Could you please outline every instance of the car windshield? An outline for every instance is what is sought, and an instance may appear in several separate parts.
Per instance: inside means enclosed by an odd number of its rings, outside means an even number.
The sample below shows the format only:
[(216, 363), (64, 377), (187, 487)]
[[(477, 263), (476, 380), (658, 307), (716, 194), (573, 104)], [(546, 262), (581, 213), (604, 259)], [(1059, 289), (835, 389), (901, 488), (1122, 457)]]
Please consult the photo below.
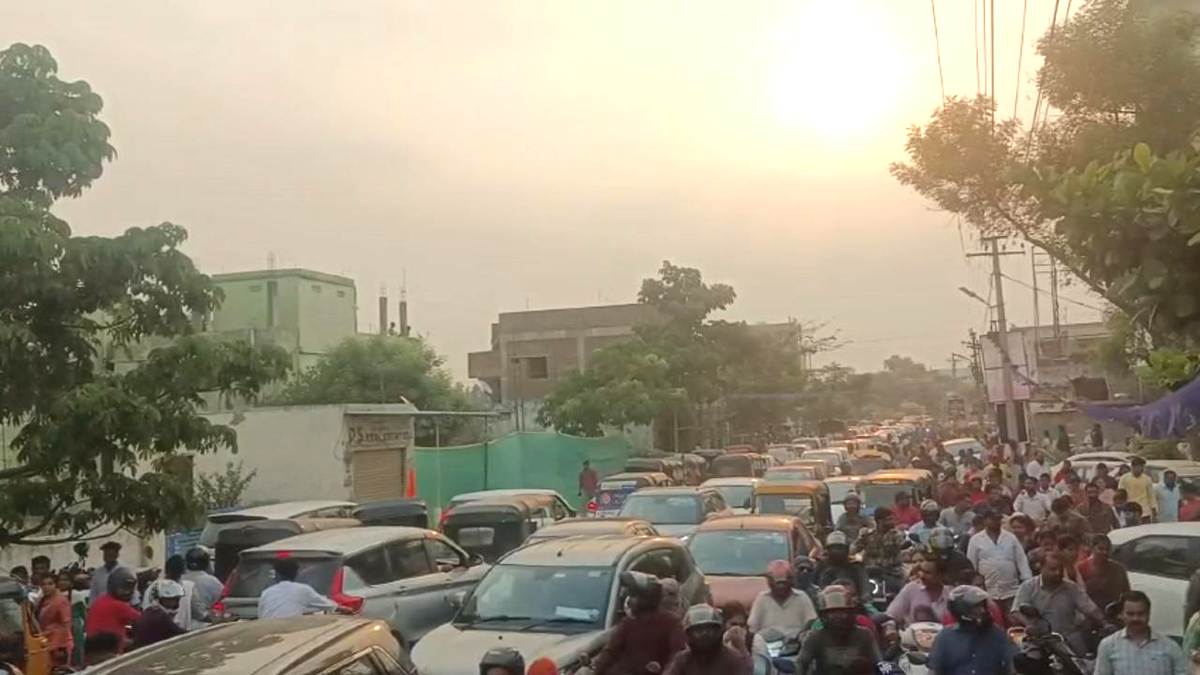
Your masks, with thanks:
[(209, 519), (206, 523), (202, 531), (198, 541), (199, 545), (211, 548), (215, 547), (219, 533), (224, 530), (235, 528), (242, 526), (249, 522), (257, 520), (265, 520), (260, 516), (239, 516), (230, 515), (217, 517), (217, 520)]
[(706, 575), (755, 576), (762, 575), (770, 562), (789, 558), (787, 538), (783, 532), (743, 530), (699, 531), (688, 544), (697, 565)]
[(806, 480), (812, 480), (816, 478), (816, 470), (813, 468), (790, 468), (786, 469), (773, 469), (769, 470), (764, 474), (763, 479), (768, 482), (788, 482)]
[(863, 499), (864, 506), (868, 508), (875, 508), (881, 506), (886, 506), (890, 508), (895, 504), (895, 495), (902, 493), (912, 493), (912, 487), (905, 484), (865, 484), (859, 483), (858, 490)]
[(727, 504), (732, 508), (747, 508), (752, 505), (753, 486), (749, 485), (717, 485), (712, 487), (717, 490)]
[(806, 518), (811, 517), (813, 506), (813, 501), (811, 497), (806, 495), (758, 495), (756, 502), (756, 512), (764, 514), (775, 514), (798, 515)]
[[(272, 562), (276, 559), (274, 554), (267, 556), (261, 555), (243, 556), (235, 570), (229, 593), (230, 598), (256, 598), (269, 586), (277, 581)], [(336, 571), (341, 568), (340, 559), (327, 557), (307, 557), (292, 555), (299, 565), (299, 571), (296, 581), (307, 585), (323, 595), (329, 595), (332, 590), (333, 581)]]
[(832, 503), (842, 503), (848, 495), (856, 491), (856, 484), (849, 482), (834, 482), (826, 484), (830, 492), (830, 498)]
[(461, 624), (472, 624), (506, 621), (525, 621), (533, 623), (576, 624), (582, 627), (603, 628), (607, 614), (614, 569), (605, 567), (532, 566), (522, 565), (498, 565), (491, 569), (473, 592), (455, 621)]
[(692, 494), (671, 495), (663, 494), (633, 494), (625, 502), (620, 511), (620, 516), (630, 518), (645, 520), (657, 525), (688, 524), (696, 524), (702, 521), (702, 513), (699, 496)]

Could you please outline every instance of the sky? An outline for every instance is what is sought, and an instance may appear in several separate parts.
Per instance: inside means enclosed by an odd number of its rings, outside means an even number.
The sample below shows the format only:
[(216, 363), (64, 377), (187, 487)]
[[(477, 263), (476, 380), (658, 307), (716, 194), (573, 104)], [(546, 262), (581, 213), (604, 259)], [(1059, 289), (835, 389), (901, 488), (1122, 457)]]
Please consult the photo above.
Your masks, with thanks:
[[(906, 127), (926, 120), (941, 98), (930, 5), (919, 0), (800, 0), (776, 1), (632, 0), (357, 0), (351, 2), (208, 0), (112, 0), (102, 3), (44, 0), (5, 7), (0, 41), (44, 44), (55, 54), (63, 79), (86, 79), (102, 97), (118, 156), (91, 190), (55, 207), (78, 234), (105, 235), (169, 220), (189, 229), (185, 250), (208, 273), (300, 266), (351, 277), (359, 284), (359, 330), (375, 329), (376, 296), (385, 287), (394, 304), (405, 282), (412, 325), (445, 355), (456, 377), (466, 379), (466, 352), (489, 348), (489, 326), (499, 312), (634, 301), (640, 282), (666, 261), (699, 268), (707, 280), (733, 284), (739, 299), (724, 317), (755, 322), (801, 319), (835, 330), (846, 346), (820, 358), (871, 371), (895, 353), (944, 369), (970, 328), (985, 329), (987, 308), (956, 290), (964, 285), (989, 298), (988, 262), (963, 256), (979, 246), (973, 234), (888, 176), (888, 163), (902, 159)], [(1022, 2), (996, 6), (995, 84), (1001, 116), (1027, 117), (1034, 107), (1035, 40), (1048, 28), (1054, 0), (1028, 0), (1024, 53), (1018, 70)], [(978, 89), (972, 2), (936, 2), (946, 95), (974, 95)], [(1005, 281), (1010, 323), (1032, 324), (1032, 290)], [(1028, 285), (1029, 257), (1006, 257), (1005, 273)], [(1096, 311), (1064, 300), (1067, 321), (1094, 320)], [(1094, 307), (1100, 303), (1074, 285), (1063, 297)], [(1042, 322), (1049, 321), (1048, 298), (1042, 297)]]

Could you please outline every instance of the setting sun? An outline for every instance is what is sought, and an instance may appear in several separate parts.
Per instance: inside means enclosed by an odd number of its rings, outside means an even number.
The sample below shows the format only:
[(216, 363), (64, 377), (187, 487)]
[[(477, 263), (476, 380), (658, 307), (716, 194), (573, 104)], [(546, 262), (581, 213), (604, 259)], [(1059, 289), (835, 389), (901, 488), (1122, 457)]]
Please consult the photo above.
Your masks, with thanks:
[(777, 66), (772, 74), (773, 98), (777, 113), (785, 125), (819, 133), (840, 135), (869, 130), (874, 123), (888, 116), (908, 78), (909, 64), (901, 44), (879, 24), (878, 14), (855, 2), (810, 3), (791, 21), (776, 32), (774, 43)]

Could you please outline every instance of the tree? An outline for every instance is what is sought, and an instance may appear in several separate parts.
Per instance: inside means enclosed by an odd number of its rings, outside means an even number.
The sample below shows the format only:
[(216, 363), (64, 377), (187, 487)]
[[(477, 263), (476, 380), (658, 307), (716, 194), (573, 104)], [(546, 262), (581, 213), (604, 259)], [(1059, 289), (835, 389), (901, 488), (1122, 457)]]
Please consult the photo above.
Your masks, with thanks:
[[(107, 127), (98, 117), (103, 103), (85, 82), (64, 82), (57, 77), (57, 65), (46, 48), (18, 44), (0, 52), (0, 272), (0, 423), (21, 426), (11, 443), (18, 465), (0, 471), (0, 547), (24, 542), (66, 540), (91, 534), (104, 526), (161, 530), (187, 519), (195, 504), (190, 484), (168, 470), (184, 452), (200, 453), (237, 446), (233, 429), (211, 423), (197, 412), (207, 392), (253, 399), (265, 383), (286, 373), (288, 356), (280, 349), (211, 341), (195, 334), (196, 318), (209, 314), (221, 299), (218, 291), (178, 248), (187, 237), (183, 228), (168, 223), (143, 229), (134, 228), (115, 238), (73, 236), (69, 225), (49, 212), (56, 199), (78, 195), (102, 174), (103, 165), (114, 156)], [(114, 372), (106, 348), (119, 349), (144, 338), (179, 338), (168, 346), (150, 351), (146, 361), (125, 372)]]
[[(444, 366), (444, 360), (422, 337), (372, 336), (349, 337), (323, 356), (316, 365), (298, 374), (273, 403), (293, 405), (360, 403), (393, 403), (408, 401), (421, 410), (438, 411), (466, 411), (472, 408), (468, 393), (463, 386), (455, 382)], [(434, 441), (434, 421), (422, 418), (418, 424), (418, 444), (432, 445)], [(461, 419), (447, 419), (437, 422), (448, 439), (464, 427)]]
[(1044, 114), (1027, 133), (1015, 119), (993, 124), (994, 101), (948, 99), (925, 127), (911, 128), (906, 146), (910, 161), (891, 166), (892, 175), (942, 208), (956, 214), (985, 234), (1020, 236), (1046, 252), (1141, 327), (1158, 343), (1194, 342), (1200, 322), (1195, 249), (1187, 247), (1196, 229), (1194, 196), (1195, 150), (1188, 142), (1200, 122), (1200, 64), (1196, 13), (1162, 13), (1149, 3), (1126, 0), (1090, 0), (1067, 25), (1050, 30), (1037, 44), (1045, 63), (1037, 74), (1041, 90), (1056, 115)]
[(242, 463), (227, 462), (223, 472), (201, 473), (196, 477), (195, 488), (197, 500), (204, 513), (214, 510), (231, 508), (241, 506), (244, 493), (257, 474), (257, 469), (246, 473)]

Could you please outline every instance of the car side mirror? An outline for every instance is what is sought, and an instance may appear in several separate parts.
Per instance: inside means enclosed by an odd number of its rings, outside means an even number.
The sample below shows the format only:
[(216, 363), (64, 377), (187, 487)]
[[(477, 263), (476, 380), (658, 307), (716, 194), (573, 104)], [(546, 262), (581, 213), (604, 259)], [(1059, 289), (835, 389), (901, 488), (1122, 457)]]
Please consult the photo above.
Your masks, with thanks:
[(467, 567), (471, 567), (479, 565), (485, 562), (482, 556), (478, 554), (471, 554), (467, 561)]
[(466, 591), (459, 591), (445, 596), (446, 603), (456, 610), (461, 609), (464, 604), (466, 595)]

